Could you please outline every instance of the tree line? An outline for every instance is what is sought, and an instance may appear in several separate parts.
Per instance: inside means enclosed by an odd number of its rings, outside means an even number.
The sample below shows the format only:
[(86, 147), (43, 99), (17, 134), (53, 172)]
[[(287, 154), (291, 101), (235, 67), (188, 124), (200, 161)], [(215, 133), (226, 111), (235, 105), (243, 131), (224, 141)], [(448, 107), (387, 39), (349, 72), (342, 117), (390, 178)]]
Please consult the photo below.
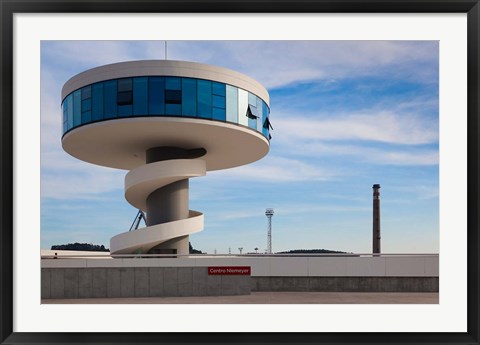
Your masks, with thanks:
[(109, 252), (109, 249), (104, 247), (104, 245), (97, 245), (85, 243), (81, 243), (75, 242), (77, 243), (71, 243), (59, 245), (53, 245), (51, 246), (51, 250), (62, 250), (83, 251), (92, 251), (105, 252)]

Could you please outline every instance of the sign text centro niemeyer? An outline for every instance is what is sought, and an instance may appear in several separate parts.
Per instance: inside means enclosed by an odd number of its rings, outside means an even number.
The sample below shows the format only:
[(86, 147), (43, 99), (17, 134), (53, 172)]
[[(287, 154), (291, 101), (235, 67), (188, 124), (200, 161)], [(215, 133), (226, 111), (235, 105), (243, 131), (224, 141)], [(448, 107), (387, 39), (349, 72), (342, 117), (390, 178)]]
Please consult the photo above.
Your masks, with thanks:
[(249, 266), (212, 266), (208, 267), (208, 275), (251, 275), (251, 267)]

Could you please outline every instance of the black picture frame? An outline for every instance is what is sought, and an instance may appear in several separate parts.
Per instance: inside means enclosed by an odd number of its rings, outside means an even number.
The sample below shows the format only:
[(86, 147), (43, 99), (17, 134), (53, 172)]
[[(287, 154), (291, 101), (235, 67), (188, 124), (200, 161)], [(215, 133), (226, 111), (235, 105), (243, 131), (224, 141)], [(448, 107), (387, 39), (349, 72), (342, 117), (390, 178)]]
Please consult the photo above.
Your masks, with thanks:
[[(1, 108), (1, 165), (0, 192), (1, 198), (0, 263), (0, 340), (2, 344), (178, 344), (204, 344), (221, 343), (254, 344), (288, 343), (295, 344), (313, 343), (352, 344), (392, 343), (399, 344), (479, 344), (479, 281), (480, 277), (479, 266), (479, 209), (478, 205), (479, 187), (479, 120), (480, 76), (479, 61), (480, 5), (478, 0), (399, 0), (395, 1), (377, 0), (301, 0), (293, 1), (271, 0), (232, 0), (224, 2), (220, 0), (138, 0), (123, 0), (118, 1), (100, 0), (69, 1), (65, 0), (0, 0), (1, 22), (0, 62), (1, 84), (0, 100)], [(468, 234), (468, 297), (467, 332), (463, 333), (275, 333), (19, 333), (13, 332), (13, 186), (13, 62), (13, 16), (17, 13), (95, 13), (143, 13), (147, 12), (172, 13), (229, 13), (233, 12), (242, 13), (388, 13), (467, 13), (468, 71), (468, 196)]]

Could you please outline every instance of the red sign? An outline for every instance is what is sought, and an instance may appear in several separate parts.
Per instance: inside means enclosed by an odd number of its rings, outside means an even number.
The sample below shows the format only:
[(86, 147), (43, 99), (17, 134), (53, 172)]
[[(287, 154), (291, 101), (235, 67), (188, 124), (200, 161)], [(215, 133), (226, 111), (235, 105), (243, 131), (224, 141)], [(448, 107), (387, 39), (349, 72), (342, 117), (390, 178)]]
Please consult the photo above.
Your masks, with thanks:
[(249, 266), (216, 266), (212, 267), (208, 267), (208, 275), (251, 275), (251, 267)]

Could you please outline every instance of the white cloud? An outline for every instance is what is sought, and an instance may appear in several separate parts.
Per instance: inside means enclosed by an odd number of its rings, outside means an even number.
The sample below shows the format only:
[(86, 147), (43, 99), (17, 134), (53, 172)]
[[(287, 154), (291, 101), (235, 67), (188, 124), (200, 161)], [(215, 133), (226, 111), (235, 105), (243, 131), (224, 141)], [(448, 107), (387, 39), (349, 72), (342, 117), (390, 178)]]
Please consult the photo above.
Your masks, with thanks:
[(370, 162), (379, 164), (402, 165), (410, 165), (421, 166), (438, 165), (439, 159), (438, 151), (428, 150), (421, 150), (417, 152), (400, 152), (390, 151), (370, 150), (363, 150), (363, 154), (367, 154), (366, 160)]
[(436, 126), (423, 117), (412, 114), (398, 114), (387, 111), (383, 111), (371, 114), (366, 113), (343, 115), (345, 114), (337, 114), (328, 116), (321, 114), (315, 117), (302, 117), (295, 114), (283, 115), (277, 116), (280, 117), (272, 121), (275, 127), (276, 138), (301, 139), (313, 139), (326, 141), (333, 140), (354, 140), (373, 141), (387, 143), (413, 145), (435, 143), (438, 139), (438, 130)]
[[(77, 68), (82, 69), (86, 66), (91, 65), (91, 67), (95, 67), (99, 65), (139, 59), (145, 58), (145, 53), (142, 48), (144, 44), (158, 44), (151, 42), (143, 42), (107, 41), (55, 41), (51, 42), (45, 42), (46, 52), (46, 56), (50, 61), (54, 61), (60, 69), (68, 69)], [(134, 49), (137, 44), (139, 49)]]
[[(412, 79), (430, 83), (437, 82), (438, 42), (376, 41), (168, 41), (168, 58), (174, 60), (186, 60), (212, 64), (234, 69), (252, 76), (268, 88), (274, 88), (298, 82), (311, 80), (380, 75), (387, 71), (392, 78)], [(50, 42), (46, 44), (55, 45), (55, 49), (49, 49), (46, 56), (57, 63), (57, 68), (71, 70), (75, 67), (79, 72), (87, 68), (117, 62), (142, 59), (164, 59), (164, 41), (66, 41), (64, 42)]]
[(299, 160), (274, 156), (268, 156), (258, 162), (248, 165), (226, 170), (209, 172), (208, 175), (215, 175), (215, 179), (223, 178), (239, 180), (245, 179), (250, 180), (270, 182), (286, 182), (309, 181), (326, 181), (334, 178), (336, 173)]
[(101, 167), (86, 163), (69, 156), (65, 153), (57, 150), (42, 153), (41, 158), (42, 175), (41, 182), (41, 196), (45, 198), (64, 199), (93, 199), (106, 198), (102, 194), (124, 188), (123, 187), (125, 171)]
[[(393, 192), (398, 193), (408, 194), (413, 195), (415, 199), (420, 200), (438, 199), (439, 195), (439, 188), (438, 184), (426, 185), (428, 184), (420, 184), (413, 187), (409, 185), (394, 185), (389, 187)], [(405, 202), (404, 198), (401, 202)]]
[[(391, 68), (392, 73), (422, 78), (428, 82), (436, 63), (438, 46), (433, 43), (425, 45), (413, 42), (278, 42), (244, 41), (193, 42), (171, 41), (169, 45), (169, 58), (191, 60), (219, 65), (235, 69), (252, 76), (270, 88), (315, 79), (329, 79), (381, 73), (382, 69)], [(42, 67), (41, 132), (42, 154), (42, 197), (68, 199), (80, 199), (99, 198), (101, 194), (123, 188), (123, 179), (125, 172), (91, 165), (68, 156), (61, 148), (61, 125), (60, 92), (63, 83), (75, 73), (103, 64), (136, 59), (163, 59), (163, 41), (122, 42), (114, 41), (73, 41), (69, 42), (47, 42), (48, 47), (42, 55), (49, 64)], [(307, 155), (337, 154), (358, 157), (373, 163), (413, 165), (425, 165), (438, 164), (438, 153), (434, 150), (385, 150), (341, 144), (346, 140), (355, 140), (410, 145), (434, 143), (438, 140), (438, 128), (415, 114), (404, 114), (405, 108), (401, 114), (391, 110), (350, 114), (316, 114), (313, 118), (275, 112), (274, 124), (275, 128), (272, 145), (282, 147), (282, 154)], [(323, 181), (335, 179), (340, 172), (327, 167), (321, 167), (302, 158), (288, 158), (271, 155), (256, 163), (230, 170), (208, 173), (220, 178), (249, 179), (253, 178), (270, 182)], [(432, 67), (423, 68), (429, 62), (434, 62)], [(392, 67), (403, 65), (400, 69)]]
[(348, 145), (336, 143), (330, 143), (302, 141), (298, 141), (288, 145), (284, 143), (278, 148), (286, 154), (293, 155), (297, 157), (320, 157), (325, 156), (348, 157), (348, 159), (355, 159), (356, 161), (365, 162), (373, 164), (386, 165), (420, 166), (437, 165), (439, 162), (439, 157), (438, 150), (417, 148), (405, 150), (367, 147), (362, 145)]
[(106, 200), (104, 193), (120, 189), (124, 186), (121, 178), (115, 178), (114, 174), (103, 172), (98, 172), (90, 171), (74, 174), (65, 171), (60, 174), (52, 174), (46, 173), (42, 175), (41, 192), (41, 196), (45, 198), (63, 199), (70, 200)]
[[(42, 198), (77, 200), (105, 199), (104, 193), (122, 189), (123, 185), (124, 171), (96, 166), (79, 160), (70, 156), (61, 147), (62, 127), (62, 120), (60, 92), (61, 84), (56, 71), (50, 69), (42, 70), (41, 118), (41, 194)], [(58, 54), (67, 53), (63, 49)]]
[[(338, 205), (328, 205), (296, 204), (288, 204), (282, 203), (275, 207), (274, 210), (276, 215), (285, 216), (307, 214), (313, 214), (337, 212), (341, 213), (346, 212), (371, 212), (371, 206), (360, 206)], [(224, 210), (220, 213), (216, 214), (209, 214), (214, 216), (217, 221), (229, 221), (239, 219), (252, 219), (261, 216), (263, 217), (263, 213), (259, 212), (257, 208), (252, 211), (251, 206), (249, 209), (232, 211)]]
[[(208, 173), (207, 177), (198, 179), (199, 183), (191, 188), (191, 195), (197, 209), (206, 213), (207, 230), (192, 237), (200, 248), (213, 252), (214, 246), (227, 253), (230, 243), (252, 249), (264, 240), (265, 219), (263, 215), (264, 206), (275, 207), (276, 231), (275, 249), (312, 246), (339, 249), (368, 251), (369, 242), (358, 234), (362, 219), (370, 219), (371, 206), (355, 193), (344, 189), (363, 182), (368, 165), (359, 163), (425, 166), (438, 164), (438, 125), (436, 120), (431, 122), (420, 114), (436, 110), (437, 95), (431, 95), (428, 110), (424, 98), (393, 106), (381, 93), (378, 98), (364, 100), (374, 102), (377, 108), (347, 113), (338, 112), (327, 114), (290, 111), (277, 103), (272, 117), (274, 128), (270, 154), (257, 163), (229, 170)], [(61, 149), (61, 124), (60, 91), (63, 84), (76, 73), (104, 64), (141, 59), (164, 59), (163, 42), (74, 41), (70, 42), (44, 42), (50, 49), (42, 49), (42, 80), (41, 117), (42, 213), (42, 244), (47, 247), (55, 243), (78, 241), (108, 244), (108, 238), (130, 225), (136, 210), (122, 211), (125, 202), (122, 196), (125, 171), (94, 166), (70, 156)], [(393, 82), (405, 80), (429, 84), (438, 82), (438, 42), (339, 42), (331, 41), (291, 42), (281, 41), (273, 42), (251, 41), (186, 42), (172, 41), (169, 45), (169, 58), (201, 62), (234, 69), (253, 77), (270, 89), (310, 81), (323, 81), (317, 85), (335, 88), (346, 78), (371, 77), (391, 78)], [(394, 183), (408, 185), (413, 191), (403, 199), (410, 203), (420, 197), (439, 199), (434, 173), (413, 167), (410, 172), (426, 172), (426, 178), (401, 177)], [(277, 196), (257, 198), (253, 193), (251, 204), (234, 200), (245, 195), (230, 193), (228, 186), (237, 187), (252, 179), (263, 182), (279, 182)], [(322, 194), (321, 199), (306, 192), (291, 198), (289, 193), (302, 181), (315, 181), (318, 188), (332, 186), (321, 182), (339, 180), (338, 195)], [(261, 220), (257, 237), (241, 227), (251, 219)], [(95, 208), (96, 203), (76, 201), (91, 200), (109, 200), (114, 200), (106, 211)], [(293, 220), (297, 222), (298, 241), (292, 244), (291, 230), (286, 224)], [(341, 242), (345, 237), (358, 244), (353, 246)], [(264, 203), (257, 211), (251, 209), (252, 204)], [(408, 214), (408, 218), (415, 222), (416, 214)], [(297, 105), (302, 99), (297, 99), (289, 103)], [(287, 96), (279, 102), (289, 104)], [(324, 193), (334, 193), (328, 187)]]
[[(358, 162), (385, 165), (422, 166), (435, 165), (439, 164), (438, 142), (438, 123), (429, 117), (414, 113), (407, 113), (397, 112), (395, 108), (388, 111), (367, 110), (359, 113), (347, 114), (310, 114), (301, 115), (287, 109), (282, 112), (275, 113), (273, 138), (271, 145), (282, 154), (297, 157), (312, 157), (332, 156), (353, 158)], [(404, 109), (406, 105), (399, 105), (399, 108)]]
[(428, 83), (436, 81), (438, 57), (438, 42), (374, 41), (238, 41), (210, 42), (210, 49), (205, 49), (205, 43), (175, 41), (169, 43), (172, 59), (182, 59), (191, 60), (194, 55), (196, 61), (216, 64), (235, 69), (248, 74), (257, 79), (267, 87), (272, 88), (303, 81), (310, 80), (380, 75), (388, 70), (389, 75), (396, 78), (420, 80)]

